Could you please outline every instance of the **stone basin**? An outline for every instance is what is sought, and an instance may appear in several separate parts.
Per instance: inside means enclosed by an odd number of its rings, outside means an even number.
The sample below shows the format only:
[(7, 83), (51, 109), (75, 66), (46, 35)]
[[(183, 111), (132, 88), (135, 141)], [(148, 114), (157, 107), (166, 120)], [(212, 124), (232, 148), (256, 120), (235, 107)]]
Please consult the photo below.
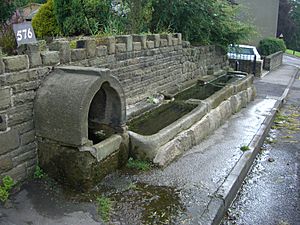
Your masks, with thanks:
[[(253, 76), (240, 72), (232, 72), (209, 80), (201, 80), (199, 86), (206, 85), (211, 85), (212, 82), (218, 83), (218, 79), (222, 79), (226, 76), (237, 78), (226, 83), (212, 94), (211, 96), (203, 98), (187, 98), (181, 96), (188, 96), (183, 92), (188, 92), (196, 86), (193, 86), (175, 95), (175, 101), (181, 101), (185, 104), (189, 104), (196, 105), (194, 109), (184, 115), (165, 127), (154, 133), (147, 135), (130, 128), (132, 123), (129, 121), (130, 152), (133, 156), (139, 159), (148, 160), (160, 166), (165, 166), (185, 151), (198, 144), (207, 136), (211, 133), (229, 118), (233, 114), (239, 111), (242, 107), (246, 107), (247, 103), (254, 99), (256, 92), (253, 83)], [(193, 96), (198, 97), (195, 93)], [(149, 115), (145, 117), (151, 117)]]

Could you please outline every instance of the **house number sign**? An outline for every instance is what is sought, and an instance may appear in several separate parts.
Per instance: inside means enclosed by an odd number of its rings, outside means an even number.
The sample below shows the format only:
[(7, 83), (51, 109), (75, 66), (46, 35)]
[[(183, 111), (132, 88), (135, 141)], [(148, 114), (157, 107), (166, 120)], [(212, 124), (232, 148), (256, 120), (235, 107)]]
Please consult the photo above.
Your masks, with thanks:
[(32, 23), (26, 22), (18, 24), (13, 24), (13, 28), (16, 39), (18, 46), (19, 46), (22, 44), (34, 43), (37, 42), (34, 31), (31, 24)]

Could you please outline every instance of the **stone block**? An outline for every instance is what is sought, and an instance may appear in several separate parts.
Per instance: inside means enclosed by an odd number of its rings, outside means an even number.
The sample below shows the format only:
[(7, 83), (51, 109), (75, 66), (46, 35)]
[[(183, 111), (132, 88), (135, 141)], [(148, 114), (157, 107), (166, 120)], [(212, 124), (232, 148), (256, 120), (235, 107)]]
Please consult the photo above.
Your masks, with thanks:
[(21, 145), (23, 146), (35, 141), (35, 131), (33, 130), (28, 132), (27, 132), (21, 135)]
[(14, 106), (19, 105), (21, 105), (28, 102), (32, 102), (35, 97), (35, 95), (36, 95), (34, 91), (26, 91), (28, 92), (20, 93), (15, 94), (17, 95), (12, 96), (12, 101)]
[[(5, 65), (4, 65), (2, 57), (0, 55), (0, 74), (3, 74), (5, 71)], [(1, 83), (0, 82), (0, 84), (1, 84)]]
[(69, 63), (71, 60), (71, 50), (69, 41), (65, 41), (55, 40), (57, 41), (53, 41), (49, 46), (49, 50), (52, 51), (59, 51), (59, 55), (60, 61), (62, 64), (65, 63)]
[(156, 48), (160, 47), (160, 35), (158, 34), (150, 34), (152, 35), (147, 35), (147, 40), (154, 41), (154, 44), (155, 48)]
[(24, 163), (22, 164), (17, 166), (5, 173), (2, 175), (6, 175), (10, 176), (15, 180), (13, 181), (19, 182), (24, 181), (27, 177), (26, 163)]
[(77, 43), (77, 48), (85, 48), (86, 52), (87, 58), (92, 58), (96, 56), (96, 40), (92, 39), (85, 39), (83, 40), (78, 40)]
[(28, 55), (30, 67), (31, 68), (39, 66), (42, 64), (42, 61), (39, 49), (39, 44), (37, 43), (31, 43), (29, 44), (24, 44), (18, 47), (18, 53), (19, 55), (23, 54)]
[(155, 45), (154, 41), (147, 41), (147, 47), (148, 49), (152, 49), (156, 46)]
[(108, 53), (108, 51), (107, 46), (103, 45), (99, 45), (101, 46), (96, 47), (96, 53), (98, 57), (106, 56)]
[(11, 150), (19, 147), (20, 143), (19, 133), (17, 132), (18, 131), (13, 129), (6, 132), (0, 132), (0, 144), (1, 142), (0, 149), (0, 155), (6, 153)]
[(160, 35), (161, 39), (166, 39), (167, 40), (167, 44), (168, 46), (172, 46), (173, 44), (173, 39), (172, 41), (173, 37), (173, 34), (162, 34)]
[(12, 159), (13, 163), (18, 165), (19, 164), (26, 162), (28, 162), (28, 161), (37, 157), (37, 153), (35, 148), (33, 148), (33, 149), (24, 153), (18, 155)]
[(11, 97), (10, 90), (12, 90), (8, 87), (2, 87), (4, 88), (0, 88), (0, 109), (3, 109), (8, 108), (11, 104)]
[(126, 46), (126, 44), (124, 43), (118, 43), (115, 45), (116, 49), (116, 53), (122, 53), (127, 51)]
[(15, 56), (3, 57), (3, 61), (5, 65), (5, 72), (12, 72), (17, 71), (24, 70), (29, 68), (29, 60), (27, 55), (19, 55)]
[(167, 47), (168, 45), (168, 40), (166, 39), (160, 39), (160, 47)]
[(107, 37), (107, 44), (108, 50), (108, 54), (115, 54), (115, 47), (116, 41), (114, 37)]
[(141, 42), (133, 42), (133, 51), (141, 51), (142, 47), (142, 46)]
[(180, 33), (176, 33), (175, 32), (174, 37), (178, 39), (178, 44), (181, 45), (182, 43), (182, 34)]
[(37, 80), (39, 77), (40, 72), (43, 71), (41, 68), (36, 68), (38, 69), (31, 69), (18, 72), (11, 73), (7, 74), (5, 74), (5, 84), (7, 85), (11, 85), (19, 83), (21, 84), (24, 82), (28, 82), (33, 80)]
[(147, 42), (147, 36), (145, 35), (133, 35), (133, 42), (139, 42), (141, 43), (141, 47), (142, 49), (146, 49), (147, 47), (146, 40)]
[(31, 121), (33, 117), (33, 104), (27, 103), (27, 104), (14, 107), (8, 110), (8, 125), (9, 127), (24, 123), (24, 122)]
[(22, 134), (25, 133), (34, 129), (34, 127), (33, 118), (32, 120), (25, 122), (24, 122), (20, 124), (15, 126), (15, 129), (17, 129), (21, 135)]
[(2, 131), (6, 131), (8, 126), (7, 119), (8, 121), (8, 117), (7, 114), (0, 114), (0, 132)]
[(59, 52), (57, 51), (44, 51), (46, 52), (41, 52), (41, 56), (43, 65), (47, 66), (51, 66), (59, 64), (60, 62)]
[(178, 42), (178, 38), (174, 38), (173, 37), (172, 42), (174, 46), (178, 45), (179, 41)]
[(131, 51), (133, 50), (133, 37), (130, 35), (119, 35), (121, 36), (116, 36), (117, 45), (119, 43), (125, 43), (126, 47), (126, 51), (130, 52)]
[(27, 91), (35, 90), (39, 87), (40, 83), (39, 79), (38, 81), (31, 81), (18, 84), (16, 84), (12, 86), (13, 94)]
[(12, 160), (9, 156), (5, 155), (7, 156), (1, 156), (0, 159), (0, 174), (9, 170), (13, 168), (13, 164)]
[(103, 45), (107, 46), (107, 50), (108, 54), (115, 54), (115, 47), (116, 41), (115, 37), (107, 37), (103, 38), (98, 38), (96, 41), (97, 45)]
[(73, 61), (77, 61), (86, 59), (86, 53), (85, 49), (72, 49), (71, 52), (71, 60)]

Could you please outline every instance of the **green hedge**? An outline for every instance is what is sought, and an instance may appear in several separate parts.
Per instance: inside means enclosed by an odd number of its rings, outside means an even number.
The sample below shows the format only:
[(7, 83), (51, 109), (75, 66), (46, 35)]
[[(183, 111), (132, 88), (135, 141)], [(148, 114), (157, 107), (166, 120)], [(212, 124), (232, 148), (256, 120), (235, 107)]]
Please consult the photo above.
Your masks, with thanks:
[(266, 56), (275, 53), (279, 51), (281, 51), (285, 52), (286, 48), (286, 46), (283, 40), (282, 39), (274, 38), (267, 38), (262, 40), (261, 40), (258, 47), (258, 50), (261, 55)]

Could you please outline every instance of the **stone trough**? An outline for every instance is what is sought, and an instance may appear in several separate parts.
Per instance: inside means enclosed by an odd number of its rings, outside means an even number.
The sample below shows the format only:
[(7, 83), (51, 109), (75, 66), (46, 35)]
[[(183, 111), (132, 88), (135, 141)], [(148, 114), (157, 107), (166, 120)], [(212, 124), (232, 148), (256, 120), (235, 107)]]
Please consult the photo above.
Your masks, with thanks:
[[(202, 98), (195, 99), (197, 93), (189, 97), (188, 90), (175, 95), (175, 102), (177, 97), (185, 103), (182, 104), (191, 104), (196, 105), (194, 109), (189, 112), (169, 125), (152, 134), (145, 135), (132, 130), (129, 122), (130, 149), (130, 153), (135, 157), (140, 159), (149, 160), (160, 166), (165, 166), (185, 151), (198, 144), (207, 136), (211, 133), (223, 123), (233, 114), (239, 111), (242, 107), (246, 107), (247, 103), (254, 99), (256, 92), (253, 83), (253, 76), (238, 72), (232, 72), (225, 75), (209, 76), (200, 81), (199, 91), (204, 84), (208, 85), (215, 82), (215, 86), (221, 85), (217, 81), (229, 77), (233, 78), (225, 82), (222, 88), (218, 88), (211, 96)], [(145, 124), (151, 115), (146, 115)], [(189, 89), (197, 89), (197, 86), (194, 86)]]

